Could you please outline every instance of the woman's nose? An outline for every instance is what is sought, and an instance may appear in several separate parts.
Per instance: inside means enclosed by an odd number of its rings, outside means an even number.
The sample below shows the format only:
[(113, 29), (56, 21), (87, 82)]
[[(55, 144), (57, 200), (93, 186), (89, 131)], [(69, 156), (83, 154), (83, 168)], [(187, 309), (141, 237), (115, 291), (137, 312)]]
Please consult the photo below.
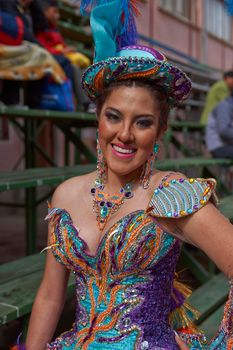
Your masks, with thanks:
[(118, 137), (121, 142), (126, 143), (132, 142), (134, 139), (132, 127), (129, 125), (122, 125), (118, 133)]

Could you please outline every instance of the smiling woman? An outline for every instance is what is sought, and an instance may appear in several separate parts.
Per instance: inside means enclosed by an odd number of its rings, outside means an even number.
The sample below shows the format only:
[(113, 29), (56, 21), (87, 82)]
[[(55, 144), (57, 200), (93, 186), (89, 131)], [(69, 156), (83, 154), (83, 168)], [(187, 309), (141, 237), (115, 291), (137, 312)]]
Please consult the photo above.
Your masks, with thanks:
[[(159, 51), (142, 46), (133, 45), (123, 48), (122, 32), (129, 30), (122, 21), (133, 24), (127, 16), (133, 11), (134, 2), (115, 0), (85, 1), (94, 6), (91, 16), (91, 22), (96, 44), (96, 62), (84, 73), (83, 86), (89, 97), (96, 101), (99, 126), (97, 145), (98, 164), (96, 172), (70, 179), (59, 186), (54, 193), (47, 218), (49, 222), (49, 242), (45, 274), (33, 307), (26, 343), (26, 350), (123, 350), (176, 350), (181, 349), (232, 350), (233, 338), (232, 320), (233, 310), (232, 289), (224, 311), (224, 318), (214, 339), (208, 343), (203, 333), (194, 326), (196, 312), (185, 300), (190, 293), (189, 289), (177, 281), (175, 271), (183, 240), (188, 241), (201, 248), (229, 277), (233, 278), (233, 227), (214, 206), (214, 195), (216, 183), (214, 179), (188, 179), (182, 174), (171, 172), (165, 173), (153, 169), (158, 150), (158, 142), (166, 128), (169, 108), (186, 99), (191, 89), (190, 80), (181, 70), (171, 65)], [(66, 286), (70, 270), (75, 274), (77, 306), (73, 328), (54, 340), (53, 335), (64, 303)], [(121, 7), (127, 3), (129, 8)]]
[(138, 172), (142, 172), (142, 168), (148, 158), (153, 151), (153, 148), (159, 135), (159, 120), (160, 115), (158, 107), (159, 103), (155, 100), (150, 92), (146, 88), (138, 87), (127, 87), (123, 86), (115, 89), (106, 98), (99, 115), (99, 142), (109, 170), (125, 178), (129, 182), (133, 180)]

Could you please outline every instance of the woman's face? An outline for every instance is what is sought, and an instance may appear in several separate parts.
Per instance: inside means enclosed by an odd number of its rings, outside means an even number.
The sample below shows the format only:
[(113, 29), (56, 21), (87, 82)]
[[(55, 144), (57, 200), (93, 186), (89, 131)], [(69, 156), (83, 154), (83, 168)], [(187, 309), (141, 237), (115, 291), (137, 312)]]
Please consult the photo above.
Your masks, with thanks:
[(47, 9), (44, 10), (45, 17), (46, 17), (50, 25), (52, 25), (56, 27), (57, 27), (59, 19), (60, 19), (60, 15), (58, 7), (54, 6), (48, 6)]
[(120, 176), (132, 174), (139, 171), (150, 155), (153, 150), (153, 147), (159, 135), (159, 121), (160, 115), (157, 101), (153, 97), (151, 92), (142, 87), (128, 87), (122, 86), (113, 90), (106, 99), (100, 112), (99, 119), (99, 142), (109, 170)]

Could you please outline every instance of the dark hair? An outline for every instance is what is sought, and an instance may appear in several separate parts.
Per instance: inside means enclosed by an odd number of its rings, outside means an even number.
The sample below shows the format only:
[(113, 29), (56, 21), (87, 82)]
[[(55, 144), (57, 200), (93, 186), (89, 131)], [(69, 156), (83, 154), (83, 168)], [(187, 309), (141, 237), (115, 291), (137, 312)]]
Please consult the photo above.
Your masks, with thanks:
[(167, 94), (164, 92), (163, 88), (157, 85), (153, 81), (147, 80), (143, 80), (127, 79), (129, 80), (124, 80), (111, 83), (108, 87), (105, 88), (100, 96), (96, 98), (95, 102), (96, 104), (96, 108), (97, 116), (99, 116), (103, 105), (108, 97), (112, 92), (115, 88), (124, 87), (141, 87), (147, 89), (151, 93), (153, 97), (158, 103), (159, 110), (160, 114), (159, 123), (159, 132), (166, 129), (167, 125), (169, 110), (170, 110), (168, 102)]
[(56, 0), (40, 0), (40, 4), (43, 9), (45, 10), (50, 7), (58, 7), (58, 1)]
[(231, 70), (229, 71), (224, 72), (223, 77), (224, 79), (229, 78), (233, 78), (233, 71)]

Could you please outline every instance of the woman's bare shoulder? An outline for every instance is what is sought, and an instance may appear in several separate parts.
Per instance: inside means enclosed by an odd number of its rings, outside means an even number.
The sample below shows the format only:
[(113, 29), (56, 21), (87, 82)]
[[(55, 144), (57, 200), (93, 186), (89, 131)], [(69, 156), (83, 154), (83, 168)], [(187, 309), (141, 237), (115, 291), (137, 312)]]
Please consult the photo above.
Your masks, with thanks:
[(64, 208), (69, 207), (73, 200), (77, 201), (78, 198), (80, 198), (87, 193), (87, 192), (91, 187), (96, 177), (96, 172), (92, 172), (81, 176), (76, 176), (69, 179), (60, 184), (56, 189), (52, 197), (51, 204), (52, 207)]

